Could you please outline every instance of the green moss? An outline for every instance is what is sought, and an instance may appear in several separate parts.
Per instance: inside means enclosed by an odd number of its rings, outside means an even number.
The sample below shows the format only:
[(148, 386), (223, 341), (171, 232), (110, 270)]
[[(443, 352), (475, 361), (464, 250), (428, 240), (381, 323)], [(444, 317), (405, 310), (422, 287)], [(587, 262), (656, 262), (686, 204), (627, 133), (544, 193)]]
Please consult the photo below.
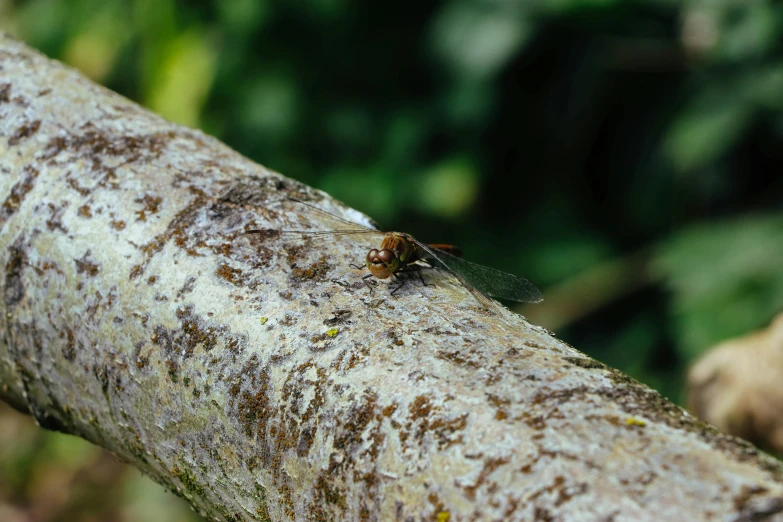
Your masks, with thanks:
[(185, 495), (186, 498), (191, 499), (194, 497), (203, 498), (205, 492), (203, 487), (199, 481), (188, 471), (175, 465), (170, 471), (173, 476), (178, 480), (188, 494)]

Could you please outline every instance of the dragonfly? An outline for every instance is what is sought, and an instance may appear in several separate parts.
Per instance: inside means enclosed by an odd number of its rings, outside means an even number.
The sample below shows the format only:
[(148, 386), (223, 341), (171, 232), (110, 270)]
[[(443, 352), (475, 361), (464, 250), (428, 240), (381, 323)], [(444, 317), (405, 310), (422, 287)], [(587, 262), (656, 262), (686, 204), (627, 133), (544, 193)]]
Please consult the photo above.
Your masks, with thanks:
[[(364, 235), (376, 238), (380, 243), (379, 248), (373, 248), (366, 254), (365, 267), (371, 272), (362, 278), (372, 292), (367, 280), (372, 277), (382, 280), (392, 278), (400, 282), (391, 292), (392, 296), (407, 282), (400, 275), (416, 271), (422, 283), (428, 287), (421, 273), (419, 262), (423, 262), (430, 267), (442, 270), (451, 275), (464, 287), (487, 309), (491, 311), (498, 305), (488, 297), (527, 303), (537, 303), (543, 301), (543, 295), (537, 287), (526, 279), (462, 259), (460, 250), (453, 245), (424, 243), (404, 232), (386, 232), (347, 220), (309, 203), (293, 198), (286, 198), (295, 203), (307, 207), (335, 227), (328, 230), (291, 230), (259, 229), (247, 230), (244, 234), (257, 234), (265, 236), (275, 236), (281, 234), (294, 234), (309, 237), (326, 237)], [(356, 268), (363, 268), (356, 265), (351, 265)]]

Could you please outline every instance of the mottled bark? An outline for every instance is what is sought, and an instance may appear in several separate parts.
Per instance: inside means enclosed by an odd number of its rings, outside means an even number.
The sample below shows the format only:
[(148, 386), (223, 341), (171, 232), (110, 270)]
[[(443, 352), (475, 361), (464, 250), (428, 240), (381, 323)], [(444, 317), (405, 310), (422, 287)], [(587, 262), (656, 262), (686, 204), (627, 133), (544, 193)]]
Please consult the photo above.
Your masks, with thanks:
[(370, 244), (359, 239), (305, 240), (295, 237), (248, 237), (241, 233), (251, 227), (323, 227), (320, 217), (284, 200), (292, 194), (355, 220), (360, 217), (319, 193), (252, 163), (204, 134), (170, 124), (7, 37), (0, 37), (0, 259), (5, 269), (0, 354), (0, 396), (32, 414), (43, 427), (79, 435), (110, 450), (187, 499), (205, 517), (220, 520), (761, 520), (783, 513), (783, 470), (780, 463), (696, 420), (657, 393), (592, 360), (512, 312), (489, 316), (469, 293), (437, 270), (425, 274), (432, 286), (410, 283), (393, 297), (381, 286), (371, 294), (348, 263), (362, 258)]

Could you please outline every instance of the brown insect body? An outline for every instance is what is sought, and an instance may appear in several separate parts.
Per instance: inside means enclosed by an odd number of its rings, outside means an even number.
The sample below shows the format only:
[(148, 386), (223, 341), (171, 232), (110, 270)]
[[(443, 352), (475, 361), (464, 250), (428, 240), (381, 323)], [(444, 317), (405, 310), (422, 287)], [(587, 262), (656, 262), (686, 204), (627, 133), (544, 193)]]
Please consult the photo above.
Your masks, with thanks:
[[(387, 279), (414, 262), (425, 259), (426, 255), (409, 234), (397, 232), (387, 232), (379, 249), (373, 249), (368, 252), (366, 259), (366, 265), (373, 276), (379, 279)], [(452, 245), (442, 244), (432, 244), (428, 246), (461, 257), (461, 250)]]
[(373, 249), (368, 252), (366, 259), (366, 266), (374, 277), (381, 279), (385, 279), (395, 274), (408, 265), (420, 259), (421, 259), (421, 250), (410, 238), (409, 234), (394, 232), (389, 232), (385, 236), (381, 244), (380, 249)]
[(380, 279), (396, 278), (400, 283), (390, 292), (393, 296), (405, 283), (405, 279), (399, 275), (405, 272), (416, 272), (423, 286), (427, 285), (416, 262), (422, 261), (431, 267), (441, 269), (454, 277), (488, 310), (497, 309), (498, 306), (490, 297), (512, 300), (519, 302), (537, 303), (543, 299), (540, 290), (527, 280), (510, 274), (461, 259), (462, 251), (450, 244), (428, 244), (420, 242), (408, 234), (399, 232), (384, 233), (374, 228), (347, 220), (310, 204), (293, 198), (287, 198), (316, 212), (335, 226), (332, 230), (285, 230), (263, 229), (246, 230), (245, 234), (258, 234), (265, 237), (282, 234), (297, 234), (313, 237), (336, 237), (348, 235), (362, 235), (382, 237), (380, 248), (369, 250), (365, 263), (370, 273), (362, 278), (372, 292), (372, 287), (366, 279), (373, 277)]

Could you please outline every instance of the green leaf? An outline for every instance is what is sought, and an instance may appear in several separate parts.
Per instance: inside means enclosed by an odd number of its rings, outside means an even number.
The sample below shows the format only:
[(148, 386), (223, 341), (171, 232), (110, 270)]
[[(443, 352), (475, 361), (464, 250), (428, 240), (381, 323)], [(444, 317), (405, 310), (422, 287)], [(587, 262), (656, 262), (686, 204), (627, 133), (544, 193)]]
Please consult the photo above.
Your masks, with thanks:
[(682, 350), (691, 359), (710, 346), (724, 339), (743, 334), (764, 325), (783, 305), (783, 214), (747, 217), (719, 223), (711, 223), (694, 226), (679, 232), (661, 247), (654, 266), (673, 293), (673, 318)]
[(194, 127), (199, 125), (200, 113), (214, 79), (217, 55), (216, 51), (203, 33), (194, 29), (177, 36), (166, 48), (160, 51), (165, 55), (160, 69), (155, 76), (145, 103), (150, 109), (175, 122)]
[(709, 163), (716, 160), (734, 144), (745, 129), (752, 114), (752, 109), (738, 93), (720, 92), (714, 90), (698, 98), (678, 116), (667, 134), (664, 146), (666, 153), (678, 171), (687, 172), (703, 167)]
[(420, 207), (425, 211), (444, 218), (453, 218), (465, 213), (474, 202), (478, 192), (478, 173), (470, 161), (465, 158), (453, 158), (437, 165), (424, 173), (418, 194)]

